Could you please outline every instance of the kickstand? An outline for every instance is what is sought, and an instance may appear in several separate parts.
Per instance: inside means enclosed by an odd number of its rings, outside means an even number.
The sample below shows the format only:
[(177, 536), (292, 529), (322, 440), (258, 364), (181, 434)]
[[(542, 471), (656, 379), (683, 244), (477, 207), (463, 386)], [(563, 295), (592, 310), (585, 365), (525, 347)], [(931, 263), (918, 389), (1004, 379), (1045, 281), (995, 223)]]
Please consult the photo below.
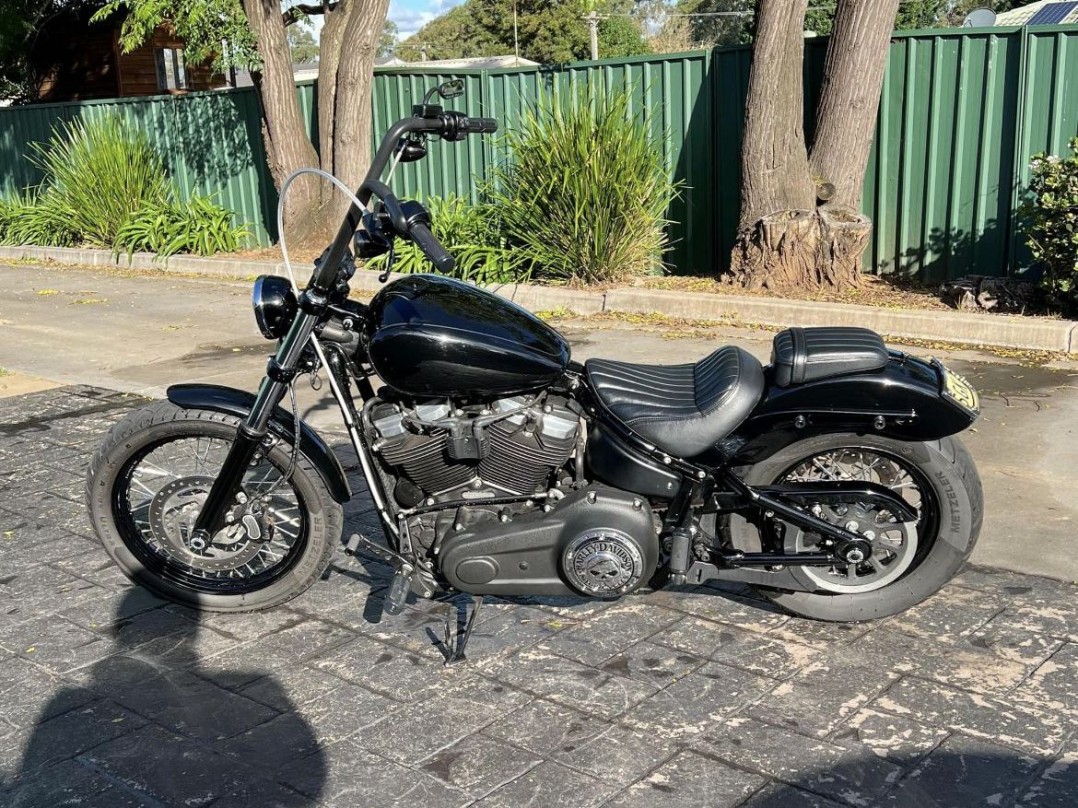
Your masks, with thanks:
[(472, 607), (462, 630), (460, 623), (457, 605), (453, 603), (449, 603), (449, 613), (445, 621), (443, 637), (446, 657), (445, 666), (465, 661), (465, 650), (477, 617), (484, 600), (483, 596), (475, 596), (472, 600)]

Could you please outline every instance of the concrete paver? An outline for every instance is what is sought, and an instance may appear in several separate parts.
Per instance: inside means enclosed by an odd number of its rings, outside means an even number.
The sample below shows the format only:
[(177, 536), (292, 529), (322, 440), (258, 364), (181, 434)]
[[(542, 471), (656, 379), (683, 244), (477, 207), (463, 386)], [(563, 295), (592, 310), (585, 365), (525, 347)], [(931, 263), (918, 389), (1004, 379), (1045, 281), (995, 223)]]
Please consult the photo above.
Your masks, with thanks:
[[(327, 575), (302, 597), (269, 612), (245, 615), (207, 615), (162, 602), (123, 579), (88, 535), (82, 502), (48, 493), (81, 473), (108, 426), (142, 399), (83, 385), (0, 399), (0, 470), (34, 455), (43, 474), (0, 474), (0, 804), (22, 808), (79, 806), (351, 808), (355, 806), (649, 806), (859, 806), (1065, 806), (1073, 800), (1078, 742), (1078, 585), (974, 565), (929, 602), (905, 615), (850, 627), (820, 624), (785, 615), (747, 591), (704, 587), (643, 594), (612, 603), (538, 599), (493, 600), (480, 616), (465, 665), (447, 668), (426, 631), (439, 628), (446, 604), (414, 602), (396, 619), (380, 611), (390, 571), (376, 560), (337, 555)], [(364, 492), (346, 508), (346, 531), (377, 529)]]

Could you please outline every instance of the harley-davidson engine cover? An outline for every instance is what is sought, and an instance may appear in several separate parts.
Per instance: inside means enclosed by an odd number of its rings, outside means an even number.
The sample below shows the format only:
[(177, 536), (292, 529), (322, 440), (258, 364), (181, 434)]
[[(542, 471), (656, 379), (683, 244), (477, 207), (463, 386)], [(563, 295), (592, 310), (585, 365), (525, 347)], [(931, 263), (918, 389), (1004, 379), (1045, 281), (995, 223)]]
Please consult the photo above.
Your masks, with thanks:
[(452, 533), (444, 539), (440, 555), (441, 572), (454, 588), (475, 594), (618, 597), (634, 590), (652, 578), (658, 561), (659, 547), (655, 523), (649, 504), (640, 497), (616, 489), (594, 486), (569, 494), (546, 512), (537, 511), (475, 530)]

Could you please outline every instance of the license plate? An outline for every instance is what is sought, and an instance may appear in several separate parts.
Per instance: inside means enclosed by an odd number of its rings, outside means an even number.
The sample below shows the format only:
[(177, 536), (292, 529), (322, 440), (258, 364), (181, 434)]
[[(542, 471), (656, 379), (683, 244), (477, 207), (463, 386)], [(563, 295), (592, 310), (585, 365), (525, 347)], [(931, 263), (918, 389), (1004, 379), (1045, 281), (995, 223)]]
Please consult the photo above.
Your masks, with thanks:
[(979, 412), (979, 397), (972, 385), (961, 376), (948, 370), (944, 369), (943, 374), (944, 381), (943, 390), (947, 396), (966, 409), (972, 412)]

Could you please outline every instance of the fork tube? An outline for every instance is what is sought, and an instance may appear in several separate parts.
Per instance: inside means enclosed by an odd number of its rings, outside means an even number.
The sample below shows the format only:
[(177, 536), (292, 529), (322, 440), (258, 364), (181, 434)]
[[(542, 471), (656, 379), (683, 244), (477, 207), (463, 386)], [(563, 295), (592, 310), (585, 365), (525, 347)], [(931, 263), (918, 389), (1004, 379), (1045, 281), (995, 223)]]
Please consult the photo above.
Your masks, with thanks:
[(222, 466), (196, 519), (192, 534), (206, 540), (219, 530), (227, 510), (233, 503), (247, 470), (268, 430), (268, 425), (273, 412), (288, 390), (288, 383), (280, 380), (292, 376), (317, 321), (317, 315), (300, 312), (276, 353), (268, 362), (269, 372), (263, 379), (255, 401), (245, 422), (238, 427), (236, 437)]

